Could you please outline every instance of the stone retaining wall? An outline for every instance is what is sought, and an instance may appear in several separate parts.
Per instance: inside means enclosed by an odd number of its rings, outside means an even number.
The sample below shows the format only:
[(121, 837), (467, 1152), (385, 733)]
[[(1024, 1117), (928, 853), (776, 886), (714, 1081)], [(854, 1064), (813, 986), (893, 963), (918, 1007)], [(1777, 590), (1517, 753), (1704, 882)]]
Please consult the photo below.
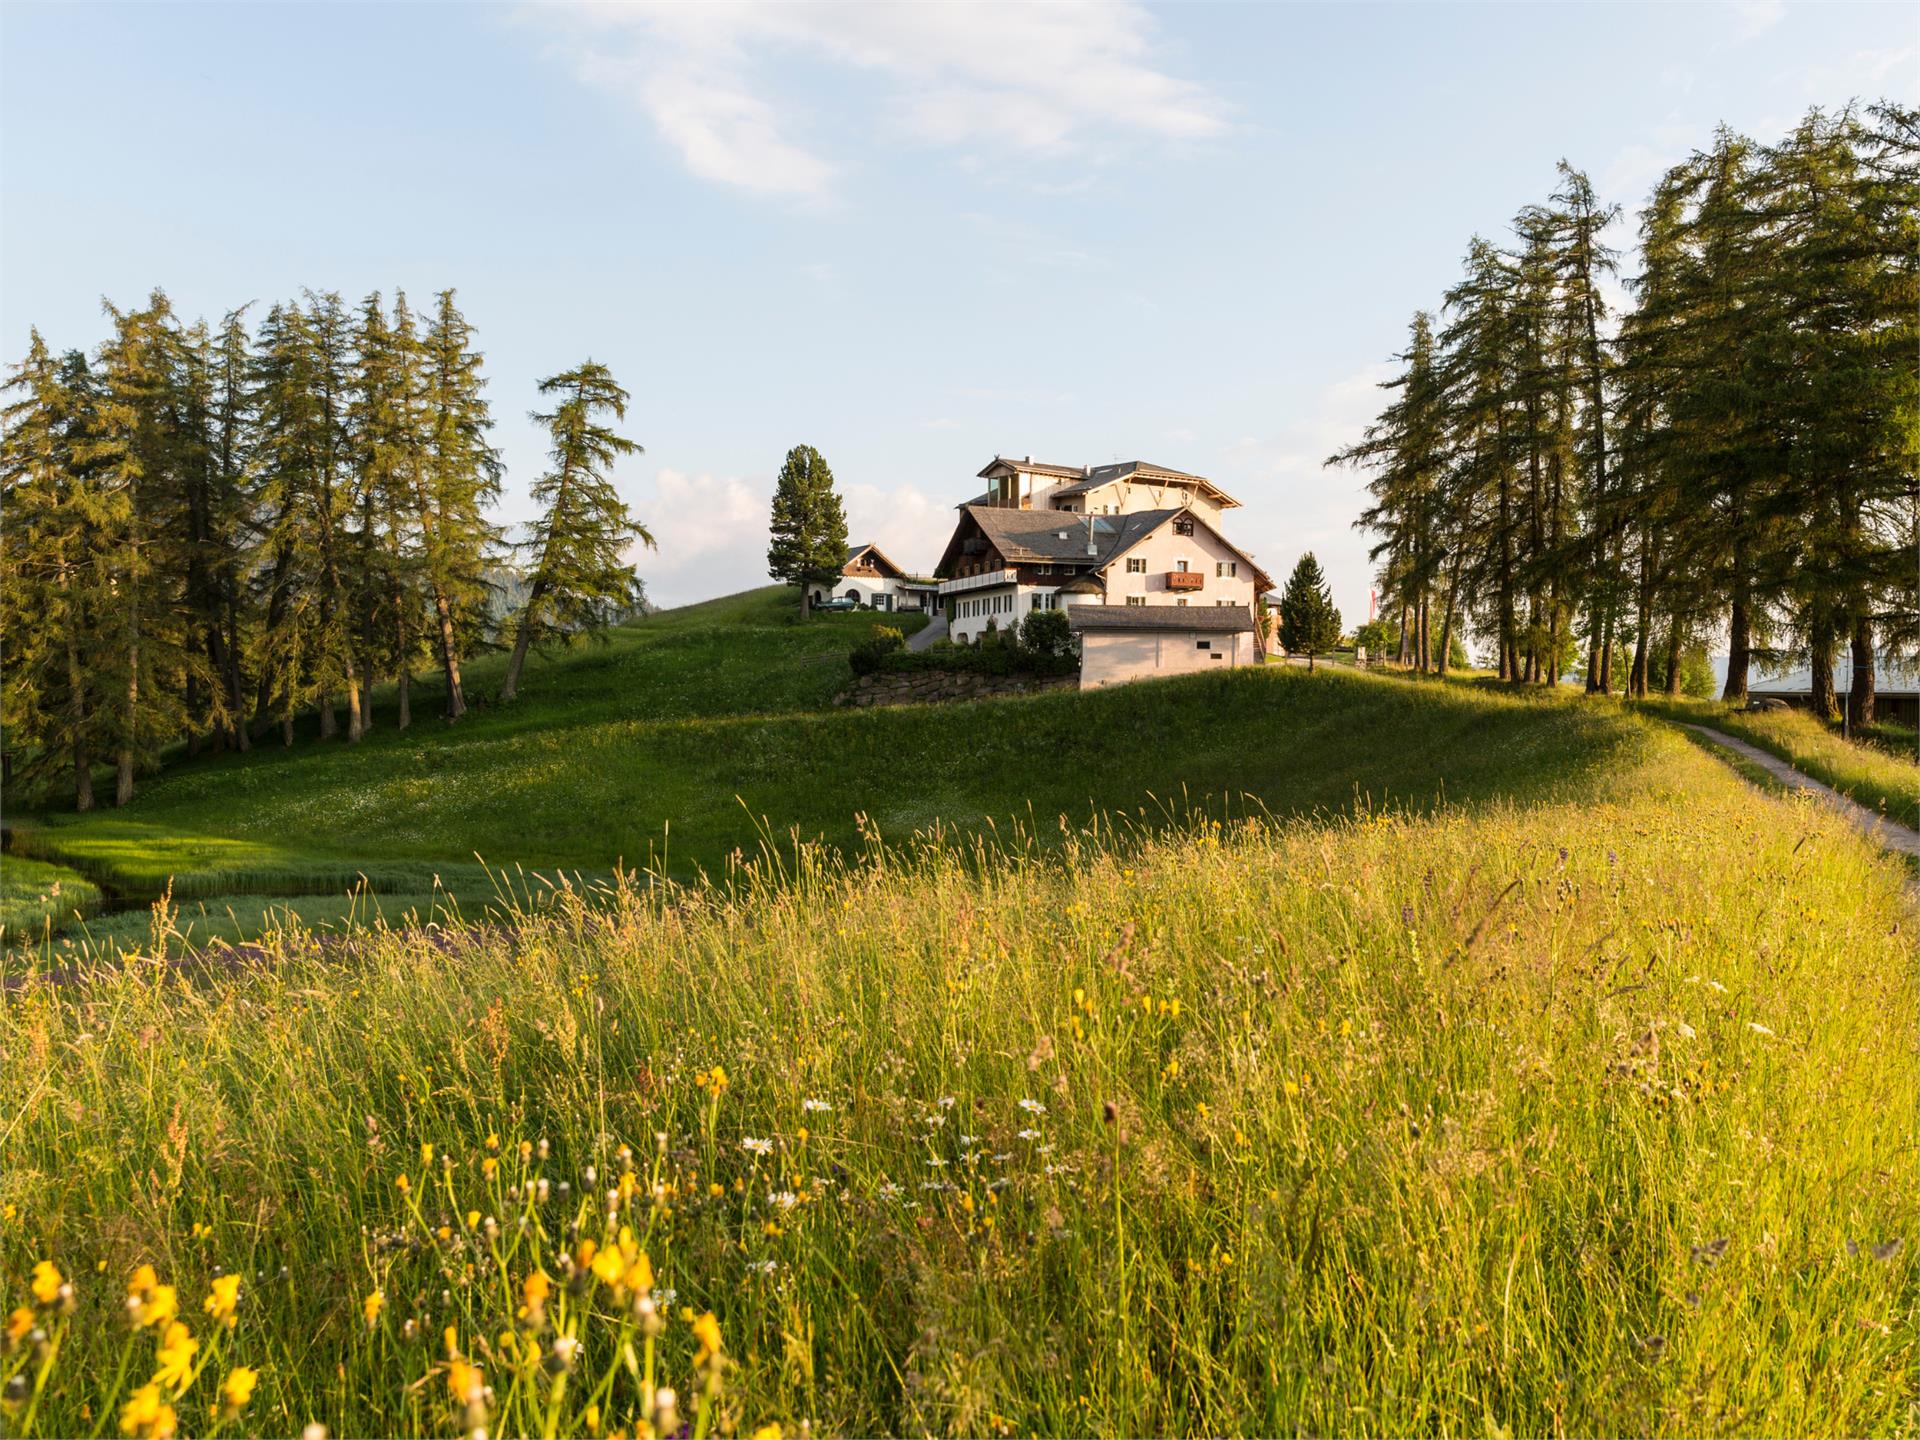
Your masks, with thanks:
[(1055, 689), (1074, 688), (1078, 682), (1075, 676), (1002, 676), (963, 671), (916, 671), (912, 672), (879, 672), (856, 677), (835, 703), (845, 706), (861, 707), (922, 703), (937, 703), (1026, 694)]

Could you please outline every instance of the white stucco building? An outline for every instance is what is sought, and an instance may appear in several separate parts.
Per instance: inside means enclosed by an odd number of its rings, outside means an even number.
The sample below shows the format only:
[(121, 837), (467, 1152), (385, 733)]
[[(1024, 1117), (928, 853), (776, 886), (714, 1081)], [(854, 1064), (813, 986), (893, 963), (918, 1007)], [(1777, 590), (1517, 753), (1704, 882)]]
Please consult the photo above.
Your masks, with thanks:
[(1069, 625), (1079, 642), (1081, 654), (1080, 688), (1087, 689), (1136, 680), (1231, 668), (1259, 661), (1253, 613), (1248, 606), (1236, 603), (1209, 607), (1129, 606), (1088, 606), (1069, 611)]
[(1102, 467), (1073, 467), (998, 458), (980, 473), (991, 483), (987, 494), (960, 506), (960, 517), (935, 572), (952, 639), (974, 644), (990, 629), (1006, 632), (1035, 610), (1092, 606), (1194, 610), (1237, 607), (1251, 617), (1257, 596), (1271, 587), (1271, 579), (1220, 530), (1221, 513), (1238, 503), (1203, 478), (1138, 461)]

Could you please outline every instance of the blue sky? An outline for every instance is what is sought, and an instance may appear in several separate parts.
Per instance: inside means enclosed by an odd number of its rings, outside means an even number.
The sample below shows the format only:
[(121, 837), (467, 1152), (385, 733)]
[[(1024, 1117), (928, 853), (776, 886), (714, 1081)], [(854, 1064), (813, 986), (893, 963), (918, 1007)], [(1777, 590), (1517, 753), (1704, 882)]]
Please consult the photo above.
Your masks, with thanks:
[(1367, 608), (1365, 541), (1350, 529), (1362, 481), (1319, 463), (1364, 425), (1412, 310), (1437, 303), (1475, 231), (1498, 235), (1519, 206), (1545, 198), (1564, 155), (1631, 212), (1661, 170), (1728, 124), (1770, 141), (1811, 105), (1920, 92), (1920, 7), (1880, 5), (879, 5), (7, 4), (0, 14), (0, 352), (17, 361), (33, 324), (60, 347), (99, 341), (101, 297), (134, 303), (159, 284), (188, 315), (287, 297), (306, 287), (428, 295), (452, 284), (486, 351), (514, 518), (544, 455), (527, 413), (536, 379), (592, 355), (634, 393), (628, 430), (648, 448), (618, 478), (661, 545), (641, 566), (657, 599), (674, 604), (763, 582), (766, 497), (788, 446), (814, 443), (836, 470), (855, 531), (915, 568), (933, 563), (976, 471), (997, 451), (1078, 463), (1142, 457), (1209, 475), (1244, 502), (1230, 532), (1278, 576), (1313, 548), (1350, 623)]

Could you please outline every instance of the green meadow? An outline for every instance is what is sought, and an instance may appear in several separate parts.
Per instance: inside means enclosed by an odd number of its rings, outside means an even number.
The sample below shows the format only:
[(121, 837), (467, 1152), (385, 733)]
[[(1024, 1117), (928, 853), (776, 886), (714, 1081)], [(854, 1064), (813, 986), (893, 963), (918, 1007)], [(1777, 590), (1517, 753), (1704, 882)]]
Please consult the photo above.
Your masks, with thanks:
[[(80, 816), (51, 813), (17, 825), (15, 851), (86, 875), (126, 906), (168, 895), (204, 916), (257, 914), (267, 899), (338, 921), (348, 892), (437, 899), (477, 919), (499, 907), (504, 871), (516, 904), (563, 881), (594, 886), (624, 867), (684, 880), (719, 873), (764, 842), (855, 845), (866, 828), (897, 838), (934, 826), (957, 840), (1022, 826), (1040, 843), (1056, 842), (1062, 817), (1076, 826), (1108, 813), (1141, 816), (1337, 813), (1360, 803), (1422, 806), (1541, 791), (1570, 778), (1568, 766), (1604, 770), (1620, 729), (1578, 706), (1411, 685), (1337, 668), (1310, 677), (1278, 665), (1160, 684), (947, 707), (838, 710), (830, 702), (847, 680), (846, 649), (872, 626), (871, 615), (796, 620), (789, 592), (775, 587), (655, 615), (616, 630), (610, 640), (537, 660), (515, 705), (479, 709), (455, 728), (437, 720), (432, 686), (415, 686), (415, 726), (401, 733), (384, 707), (361, 746), (300, 736), (290, 750), (270, 740), (247, 754), (178, 761), (142, 784), (134, 804)], [(489, 694), (499, 658), (471, 666), (470, 692)], [(108, 926), (103, 935), (145, 934), (145, 916)], [(199, 933), (234, 938), (247, 926), (206, 922)], [(65, 933), (72, 945), (91, 944), (92, 925)]]
[[(1095, 819), (1075, 790), (965, 791), (1019, 821), (938, 840), (881, 819), (841, 843), (768, 841), (708, 883), (619, 881), (474, 931), (369, 929), (349, 952), (272, 938), (241, 962), (129, 963), (76, 983), (27, 985), (0, 1008), (7, 1165), (0, 1172), (0, 1247), (14, 1336), (0, 1357), (10, 1433), (81, 1434), (161, 1421), (195, 1433), (610, 1435), (684, 1426), (693, 1434), (1879, 1434), (1905, 1431), (1914, 1416), (1920, 1191), (1911, 1153), (1920, 1064), (1906, 1023), (1920, 1001), (1907, 873), (1822, 807), (1761, 792), (1665, 726), (1607, 707), (1279, 670), (1101, 695), (886, 716), (771, 718), (841, 748), (884, 731), (910, 763), (973, 736), (998, 777), (1004, 736), (1038, 737), (1035, 786), (1070, 770), (1128, 803), (1151, 787), (1068, 717), (1133, 717), (1147, 752), (1188, 715), (1200, 756), (1189, 792), (1277, 793), (1212, 810), (1153, 803)], [(762, 781), (771, 797), (852, 793), (792, 776)], [(875, 778), (862, 807), (881, 818), (909, 786)], [(1109, 763), (1077, 766), (1062, 747), (1076, 733)]]

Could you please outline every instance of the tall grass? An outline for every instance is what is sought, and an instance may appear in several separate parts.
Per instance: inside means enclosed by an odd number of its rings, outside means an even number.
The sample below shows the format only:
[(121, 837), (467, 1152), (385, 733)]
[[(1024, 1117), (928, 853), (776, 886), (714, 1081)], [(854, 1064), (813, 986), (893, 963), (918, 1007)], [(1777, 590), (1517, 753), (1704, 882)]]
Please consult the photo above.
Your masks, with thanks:
[[(150, 1435), (161, 1403), (192, 1429), (421, 1433), (755, 1432), (770, 1423), (828, 1433), (1883, 1433), (1910, 1425), (1915, 1399), (1916, 1096), (1914, 916), (1898, 869), (1821, 808), (1761, 796), (1675, 737), (1634, 728), (1594, 793), (1287, 824), (1212, 819), (955, 845), (779, 847), (701, 887), (637, 887), (470, 934), (375, 933), (349, 955), (278, 954), (247, 974), (131, 970), (21, 994), (0, 1011), (1, 1256), (23, 1334), (0, 1366), (37, 1386), (31, 1429), (84, 1434), (126, 1422)], [(168, 1346), (152, 1282), (170, 1281), (205, 1372), (139, 1392)], [(233, 1327), (201, 1304), (217, 1274), (240, 1276)], [(215, 1393), (232, 1365), (258, 1374), (243, 1408)]]
[(93, 913), (102, 899), (100, 889), (72, 868), (11, 853), (0, 856), (0, 948), (52, 934)]
[(1912, 827), (1920, 826), (1920, 768), (1910, 750), (1903, 754), (1882, 745), (1843, 737), (1835, 726), (1801, 709), (1751, 712), (1711, 702), (1677, 702), (1664, 700), (1645, 702), (1658, 713), (1724, 731), (1788, 762), (1804, 773), (1894, 821)]

